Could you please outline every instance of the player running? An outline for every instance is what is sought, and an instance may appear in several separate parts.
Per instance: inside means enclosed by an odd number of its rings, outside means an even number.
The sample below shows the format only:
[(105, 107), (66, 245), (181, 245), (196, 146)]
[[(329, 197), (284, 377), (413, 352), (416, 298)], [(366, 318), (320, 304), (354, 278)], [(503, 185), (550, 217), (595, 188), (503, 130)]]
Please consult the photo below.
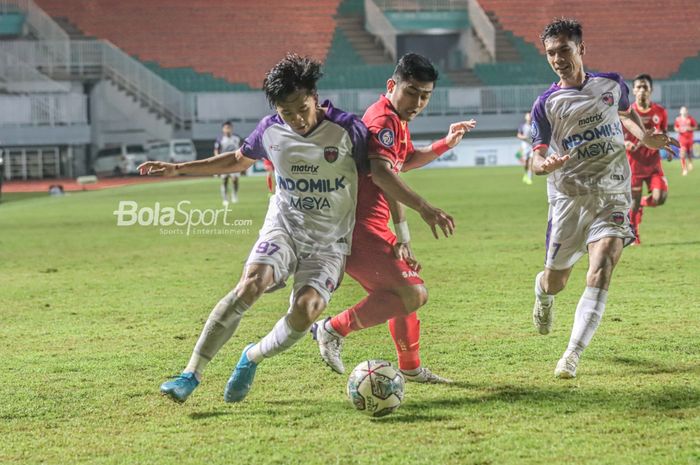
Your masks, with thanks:
[[(359, 303), (336, 316), (317, 323), (312, 327), (313, 336), (318, 342), (322, 358), (335, 372), (344, 373), (344, 366), (340, 355), (344, 339), (351, 332), (371, 327), (389, 321), (389, 328), (397, 350), (399, 367), (408, 381), (439, 383), (450, 382), (421, 365), (419, 350), (420, 323), (415, 312), (427, 302), (427, 291), (419, 274), (420, 266), (411, 251), (409, 229), (405, 218), (404, 205), (416, 210), (431, 227), (436, 238), (438, 234), (434, 224), (443, 222), (442, 231), (447, 236), (453, 234), (454, 224), (452, 217), (432, 206), (408, 187), (399, 177), (398, 173), (423, 166), (458, 144), (466, 133), (476, 125), (473, 120), (452, 124), (446, 137), (427, 147), (414, 148), (407, 124), (419, 114), (429, 102), (438, 74), (431, 62), (423, 56), (411, 53), (403, 56), (399, 61), (392, 76), (387, 82), (387, 92), (368, 108), (363, 119), (370, 132), (369, 155), (371, 171), (360, 176), (360, 189), (358, 197), (357, 221), (353, 237), (353, 249), (345, 269), (369, 294)], [(390, 213), (394, 223), (395, 236), (388, 227)]]
[(532, 148), (531, 125), (531, 117), (530, 113), (525, 113), (524, 119), (524, 123), (520, 125), (516, 136), (521, 142), (521, 151), (523, 158), (524, 168), (525, 172), (522, 179), (523, 183), (528, 185), (532, 185)]
[(533, 169), (537, 175), (548, 174), (549, 219), (546, 238), (545, 269), (536, 276), (533, 321), (540, 334), (549, 334), (552, 325), (554, 296), (564, 289), (574, 264), (588, 251), (589, 259), (586, 287), (577, 306), (568, 347), (557, 364), (554, 374), (560, 378), (575, 378), (580, 355), (590, 342), (604, 313), (612, 273), (621, 255), (623, 247), (634, 240), (628, 217), (631, 201), (630, 167), (625, 154), (623, 125), (648, 148), (657, 149), (678, 143), (666, 135), (644, 130), (638, 115), (630, 109), (628, 89), (622, 77), (613, 73), (585, 73), (582, 60), (585, 50), (581, 25), (575, 20), (562, 18), (547, 25), (541, 36), (548, 62), (560, 79), (536, 100), (532, 109)]
[[(642, 219), (644, 207), (656, 207), (664, 204), (667, 198), (668, 183), (664, 174), (659, 150), (646, 147), (629, 131), (625, 127), (625, 144), (627, 156), (631, 169), (632, 208), (630, 212), (630, 222), (636, 236), (634, 244), (640, 244), (640, 226)], [(633, 93), (636, 99), (631, 108), (639, 115), (646, 131), (650, 131), (656, 134), (667, 134), (668, 118), (666, 108), (650, 100), (653, 87), (652, 78), (647, 74), (640, 74), (633, 80)], [(646, 197), (642, 197), (645, 182), (649, 193)]]
[(335, 108), (328, 101), (319, 106), (315, 84), (322, 75), (319, 62), (290, 53), (267, 73), (263, 86), (267, 98), (277, 113), (263, 119), (238, 150), (203, 160), (179, 164), (148, 162), (139, 167), (142, 174), (173, 176), (177, 174), (203, 175), (244, 171), (258, 159), (269, 159), (274, 164), (278, 178), (276, 194), (271, 197), (264, 224), (248, 258), (238, 285), (213, 308), (186, 367), (181, 374), (161, 386), (161, 393), (178, 402), (184, 402), (199, 384), (205, 367), (235, 332), (243, 315), (263, 294), (282, 287), (289, 276), (295, 277), (289, 310), (258, 343), (246, 346), (225, 388), (224, 399), (228, 402), (241, 401), (248, 394), (259, 362), (289, 348), (305, 335), (311, 325), (325, 309), (342, 276), (346, 255), (350, 253), (355, 216), (357, 188), (357, 165), (366, 161), (367, 129), (358, 117)]
[(674, 128), (679, 134), (680, 150), (680, 155), (682, 171), (682, 176), (687, 176), (688, 172), (693, 170), (693, 146), (694, 142), (693, 137), (693, 131), (698, 128), (697, 122), (693, 117), (689, 115), (686, 107), (681, 107), (679, 116), (675, 119)]

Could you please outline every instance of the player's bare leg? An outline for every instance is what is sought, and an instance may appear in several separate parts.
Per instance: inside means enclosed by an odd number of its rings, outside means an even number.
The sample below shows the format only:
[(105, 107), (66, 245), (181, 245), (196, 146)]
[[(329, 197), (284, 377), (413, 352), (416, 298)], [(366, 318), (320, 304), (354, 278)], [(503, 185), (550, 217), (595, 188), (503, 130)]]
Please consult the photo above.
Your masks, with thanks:
[(633, 245), (637, 245), (641, 244), (640, 233), (640, 227), (643, 215), (642, 194), (643, 186), (638, 186), (632, 187), (632, 206), (630, 212), (630, 223), (636, 237)]
[(680, 151), (680, 159), (682, 171), (682, 176), (687, 176), (688, 172), (687, 161), (687, 152), (685, 148), (681, 148)]
[(533, 323), (540, 334), (544, 335), (548, 334), (551, 330), (554, 314), (554, 296), (564, 289), (568, 281), (572, 269), (556, 270), (546, 268), (536, 276), (535, 283), (535, 302), (532, 315)]
[(589, 261), (589, 267), (586, 279), (587, 286), (577, 306), (570, 340), (567, 348), (555, 369), (555, 376), (561, 378), (574, 378), (579, 360), (582, 353), (589, 344), (602, 318), (606, 304), (608, 290), (613, 271), (621, 256), (624, 244), (623, 239), (615, 237), (606, 237), (588, 245)]
[(230, 200), (231, 198), (231, 203), (237, 203), (238, 201), (239, 180), (238, 176), (234, 176), (231, 181), (232, 183), (232, 190)]
[(222, 179), (222, 183), (220, 187), (221, 195), (222, 199), (222, 203), (224, 206), (228, 206), (229, 202), (228, 197), (228, 185), (229, 177), (228, 175), (224, 175), (220, 178)]

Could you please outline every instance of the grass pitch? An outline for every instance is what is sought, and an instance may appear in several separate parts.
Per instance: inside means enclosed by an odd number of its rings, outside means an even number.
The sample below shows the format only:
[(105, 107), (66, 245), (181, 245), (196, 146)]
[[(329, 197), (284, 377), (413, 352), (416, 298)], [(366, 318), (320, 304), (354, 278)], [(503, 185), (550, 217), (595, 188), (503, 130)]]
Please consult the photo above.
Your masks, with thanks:
[[(437, 372), (458, 381), (454, 386), (407, 385), (405, 403), (395, 414), (375, 421), (353, 410), (344, 395), (346, 379), (324, 366), (310, 338), (260, 366), (254, 388), (243, 404), (225, 405), (222, 389), (244, 345), (263, 336), (287, 308), (287, 290), (266, 296), (246, 315), (237, 333), (210, 365), (202, 384), (188, 402), (179, 406), (158, 395), (160, 382), (183, 369), (210, 309), (235, 283), (265, 214), (267, 199), (263, 178), (243, 178), (240, 199), (229, 219), (252, 220), (251, 226), (236, 226), (227, 235), (162, 233), (158, 226), (117, 227), (114, 212), (121, 200), (134, 200), (141, 206), (174, 206), (186, 199), (192, 209), (220, 208), (217, 179), (196, 179), (74, 194), (60, 198), (32, 197), (0, 204), (0, 355), (4, 363), (0, 394), (0, 464), (334, 464), (527, 464), (550, 463), (601, 464), (700, 464), (700, 172), (682, 179), (677, 164), (666, 165), (671, 189), (667, 206), (645, 211), (641, 247), (626, 249), (613, 278), (606, 314), (591, 345), (582, 358), (577, 380), (554, 380), (553, 369), (567, 343), (576, 304), (583, 289), (587, 259), (578, 264), (567, 288), (557, 299), (554, 332), (539, 337), (531, 323), (533, 277), (542, 267), (547, 209), (544, 178), (536, 178), (534, 187), (521, 184), (519, 168), (424, 170), (405, 176), (409, 183), (430, 200), (455, 216), (458, 227), (455, 237), (435, 241), (419, 218), (410, 215), (415, 253), (422, 262), (431, 300), (421, 313), (423, 362)], [(384, 325), (349, 336), (343, 356), (348, 369), (369, 358), (396, 359), (388, 330)], [(333, 314), (361, 299), (362, 290), (347, 277), (327, 311)]]

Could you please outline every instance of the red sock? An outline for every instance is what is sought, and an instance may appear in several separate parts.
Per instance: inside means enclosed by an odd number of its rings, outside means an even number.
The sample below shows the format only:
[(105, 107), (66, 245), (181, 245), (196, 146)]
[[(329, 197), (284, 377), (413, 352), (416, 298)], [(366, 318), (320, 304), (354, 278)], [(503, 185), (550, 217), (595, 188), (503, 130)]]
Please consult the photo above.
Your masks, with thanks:
[(273, 192), (272, 177), (270, 174), (268, 174), (266, 179), (269, 192)]
[(350, 333), (357, 330), (367, 328), (381, 324), (397, 316), (405, 315), (405, 307), (400, 297), (390, 292), (384, 291), (377, 291), (371, 293), (364, 299), (354, 306), (333, 317), (330, 321), (331, 325), (336, 332), (342, 336), (346, 336)]
[(417, 312), (414, 312), (409, 315), (396, 317), (389, 321), (389, 328), (396, 347), (398, 359), (399, 368), (403, 370), (413, 370), (419, 368), (421, 364), (419, 348), (420, 328), (420, 322), (417, 316)]
[(649, 194), (641, 199), (640, 206), (644, 206), (654, 207), (658, 205), (654, 199), (652, 194)]

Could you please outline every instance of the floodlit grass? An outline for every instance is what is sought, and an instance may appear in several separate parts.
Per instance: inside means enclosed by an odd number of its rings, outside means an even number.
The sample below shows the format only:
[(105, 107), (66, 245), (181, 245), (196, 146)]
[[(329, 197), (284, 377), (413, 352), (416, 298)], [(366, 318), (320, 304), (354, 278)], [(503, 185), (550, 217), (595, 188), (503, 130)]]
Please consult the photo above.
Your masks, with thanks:
[[(246, 315), (237, 333), (208, 368), (204, 381), (187, 403), (179, 406), (159, 396), (159, 383), (182, 370), (211, 307), (234, 285), (264, 217), (267, 199), (263, 178), (243, 178), (240, 199), (229, 219), (253, 219), (253, 226), (235, 226), (229, 235), (161, 234), (160, 227), (117, 227), (114, 213), (120, 200), (136, 200), (140, 206), (175, 206), (182, 200), (192, 201), (188, 208), (220, 208), (216, 179), (197, 179), (67, 195), (61, 198), (35, 197), (0, 204), (0, 331), (3, 372), (0, 394), (0, 463), (7, 464), (294, 464), (417, 464), (681, 464), (700, 463), (700, 172), (682, 179), (677, 164), (666, 165), (671, 183), (668, 205), (645, 212), (641, 247), (627, 249), (615, 273), (605, 315), (599, 331), (581, 361), (577, 380), (554, 380), (553, 369), (567, 343), (575, 306), (584, 286), (586, 258), (579, 263), (566, 290), (557, 298), (554, 330), (550, 336), (538, 336), (531, 323), (533, 278), (542, 266), (547, 209), (544, 178), (536, 178), (534, 187), (522, 185), (518, 168), (426, 170), (408, 175), (407, 181), (430, 200), (455, 216), (458, 227), (455, 237), (435, 241), (416, 215), (410, 216), (415, 253), (422, 262), (431, 300), (421, 312), (423, 361), (429, 368), (458, 381), (454, 386), (407, 385), (405, 403), (395, 414), (375, 421), (353, 410), (344, 395), (346, 377), (337, 375), (324, 366), (310, 338), (260, 366), (252, 392), (242, 404), (224, 404), (223, 387), (244, 345), (263, 336), (287, 308), (287, 290), (266, 296)], [(383, 326), (350, 335), (344, 353), (346, 367), (370, 358), (396, 359), (387, 328)], [(327, 312), (337, 312), (362, 298), (362, 290), (349, 277), (338, 291)]]

